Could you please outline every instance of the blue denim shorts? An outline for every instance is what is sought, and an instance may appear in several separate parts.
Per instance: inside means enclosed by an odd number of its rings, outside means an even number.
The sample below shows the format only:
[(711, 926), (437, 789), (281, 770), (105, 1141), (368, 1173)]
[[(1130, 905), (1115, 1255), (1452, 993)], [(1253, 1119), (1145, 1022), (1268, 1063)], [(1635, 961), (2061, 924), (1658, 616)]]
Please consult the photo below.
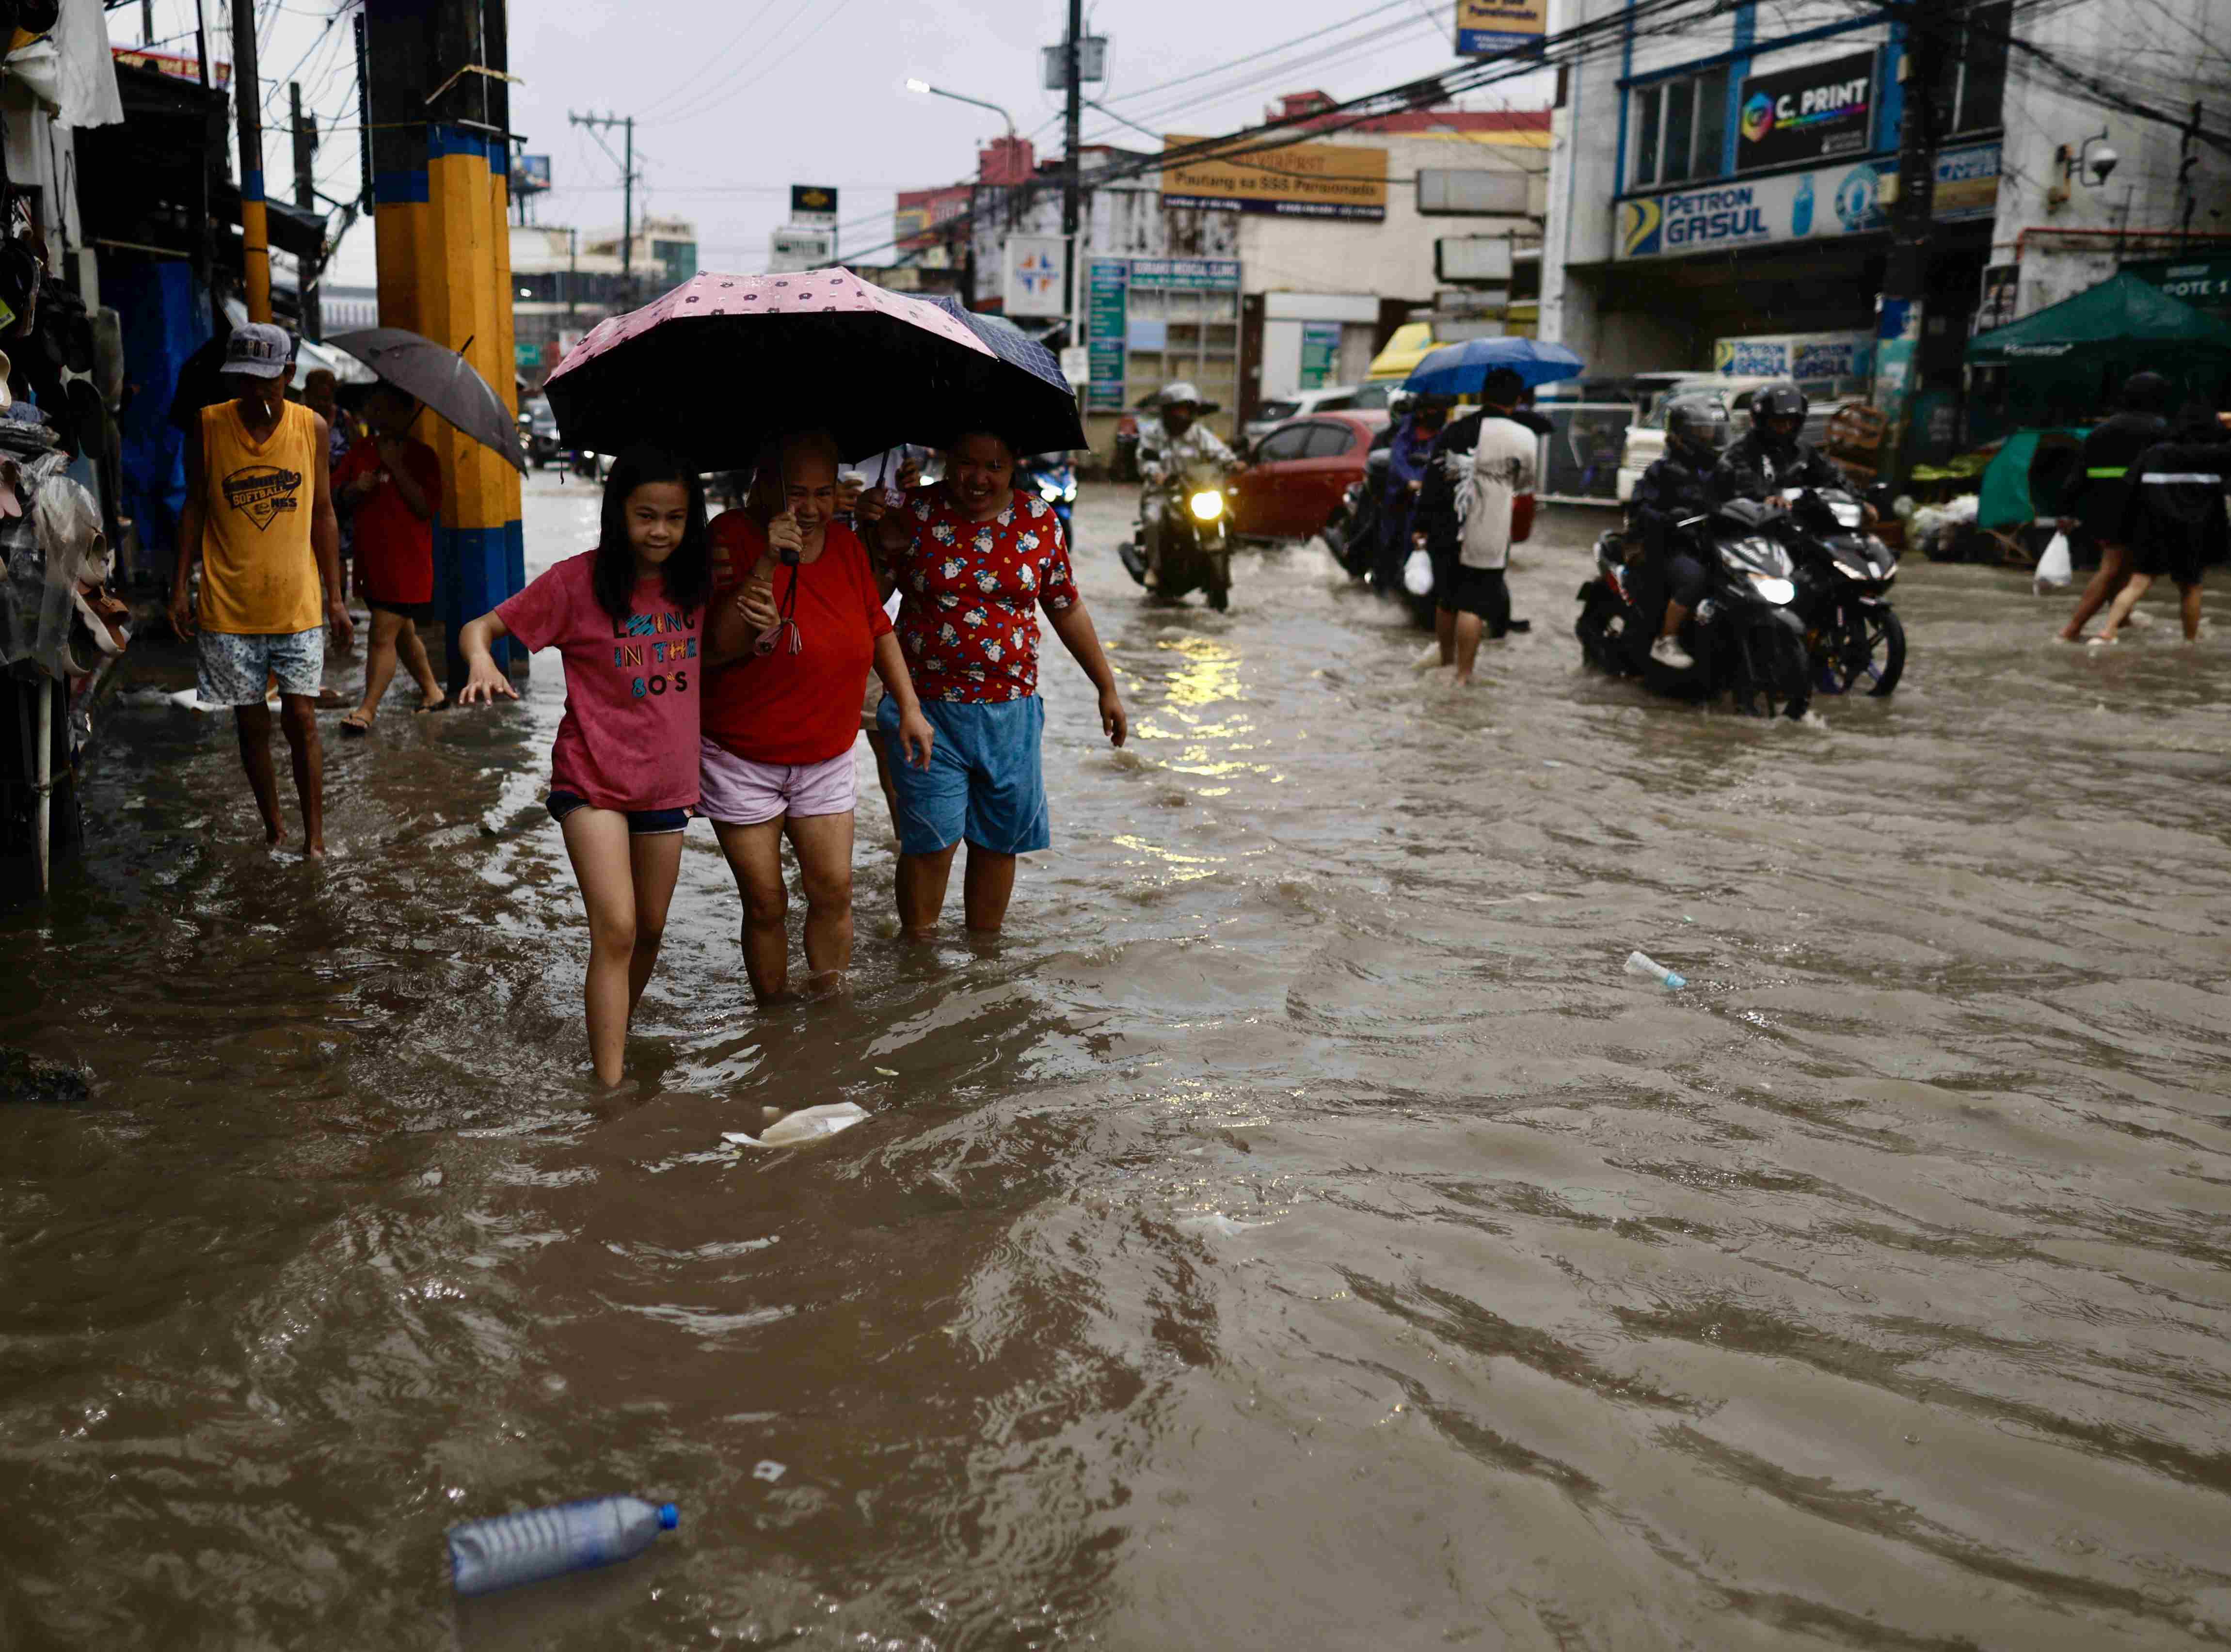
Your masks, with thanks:
[[(686, 829), (690, 810), (685, 809), (625, 811), (630, 836), (648, 836), (681, 833)], [(587, 799), (574, 792), (555, 789), (548, 794), (546, 807), (553, 821), (561, 824), (572, 812), (592, 806)]]
[(240, 707), (264, 704), (269, 678), (275, 674), (281, 694), (316, 698), (321, 691), (326, 634), (322, 626), (294, 634), (237, 634), (198, 630), (197, 645), (198, 694), (204, 705)]
[(887, 694), (876, 713), (897, 802), (902, 852), (912, 855), (936, 854), (963, 840), (996, 854), (1020, 855), (1050, 847), (1050, 821), (1042, 772), (1043, 700), (1036, 695), (1003, 702), (922, 701), (922, 712), (935, 731), (931, 765), (926, 771), (907, 763), (896, 741), (899, 720), (896, 700)]

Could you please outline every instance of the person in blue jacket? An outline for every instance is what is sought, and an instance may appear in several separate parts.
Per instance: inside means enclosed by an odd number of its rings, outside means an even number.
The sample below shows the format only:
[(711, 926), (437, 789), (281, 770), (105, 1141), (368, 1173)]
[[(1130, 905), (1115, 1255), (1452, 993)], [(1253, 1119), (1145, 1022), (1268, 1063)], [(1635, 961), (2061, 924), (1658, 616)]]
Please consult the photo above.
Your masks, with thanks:
[(1447, 396), (1419, 394), (1381, 436), (1391, 448), (1381, 518), (1381, 540), (1373, 584), (1381, 590), (1399, 587), (1411, 539), (1411, 524), (1425, 478), (1429, 452), (1445, 424), (1455, 399)]

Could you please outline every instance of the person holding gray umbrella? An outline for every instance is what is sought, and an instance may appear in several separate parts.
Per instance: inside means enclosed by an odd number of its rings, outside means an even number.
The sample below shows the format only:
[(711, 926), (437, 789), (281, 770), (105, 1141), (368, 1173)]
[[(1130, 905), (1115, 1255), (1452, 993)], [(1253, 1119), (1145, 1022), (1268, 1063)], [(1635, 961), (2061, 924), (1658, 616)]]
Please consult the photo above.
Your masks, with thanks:
[(373, 391), (366, 410), (372, 435), (352, 448), (333, 474), (336, 501), (349, 513), (353, 526), (359, 587), (370, 611), (372, 630), (362, 700), (340, 723), (344, 735), (362, 736), (369, 732), (400, 658), (421, 689), (420, 713), (444, 711), (449, 704), (416, 628), (433, 617), (433, 527), (443, 498), (439, 462), (432, 449), (408, 434), (420, 410), (418, 403), (391, 384), (383, 384)]

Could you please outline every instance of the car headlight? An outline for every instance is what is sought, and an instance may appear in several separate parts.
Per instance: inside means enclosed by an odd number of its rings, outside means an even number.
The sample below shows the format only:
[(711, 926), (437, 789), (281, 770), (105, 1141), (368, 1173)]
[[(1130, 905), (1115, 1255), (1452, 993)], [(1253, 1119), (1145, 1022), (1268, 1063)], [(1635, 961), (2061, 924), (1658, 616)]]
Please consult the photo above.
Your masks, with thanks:
[(1217, 521), (1224, 514), (1225, 504), (1223, 494), (1214, 490), (1204, 490), (1192, 494), (1188, 501), (1189, 511), (1196, 519), (1204, 523)]
[(1786, 578), (1750, 571), (1748, 577), (1754, 589), (1762, 599), (1775, 605), (1786, 605), (1794, 598), (1795, 591), (1793, 583)]

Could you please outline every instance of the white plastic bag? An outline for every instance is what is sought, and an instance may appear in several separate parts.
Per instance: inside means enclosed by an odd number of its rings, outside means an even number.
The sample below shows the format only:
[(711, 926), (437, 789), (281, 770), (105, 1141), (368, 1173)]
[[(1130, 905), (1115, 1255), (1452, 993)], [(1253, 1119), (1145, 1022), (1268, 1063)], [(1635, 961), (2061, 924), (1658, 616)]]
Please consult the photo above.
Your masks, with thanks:
[(2034, 591), (2038, 594), (2066, 588), (2073, 582), (2073, 563), (2070, 547), (2065, 532), (2056, 531), (2040, 559), (2034, 574)]
[(1425, 549), (1418, 548), (1412, 551), (1404, 566), (1403, 583), (1406, 590), (1413, 596), (1422, 597), (1432, 593), (1433, 572), (1431, 556)]
[(865, 1120), (870, 1115), (855, 1103), (820, 1105), (788, 1113), (756, 1137), (740, 1132), (723, 1133), (723, 1140), (738, 1146), (771, 1148), (798, 1145), (834, 1135)]

